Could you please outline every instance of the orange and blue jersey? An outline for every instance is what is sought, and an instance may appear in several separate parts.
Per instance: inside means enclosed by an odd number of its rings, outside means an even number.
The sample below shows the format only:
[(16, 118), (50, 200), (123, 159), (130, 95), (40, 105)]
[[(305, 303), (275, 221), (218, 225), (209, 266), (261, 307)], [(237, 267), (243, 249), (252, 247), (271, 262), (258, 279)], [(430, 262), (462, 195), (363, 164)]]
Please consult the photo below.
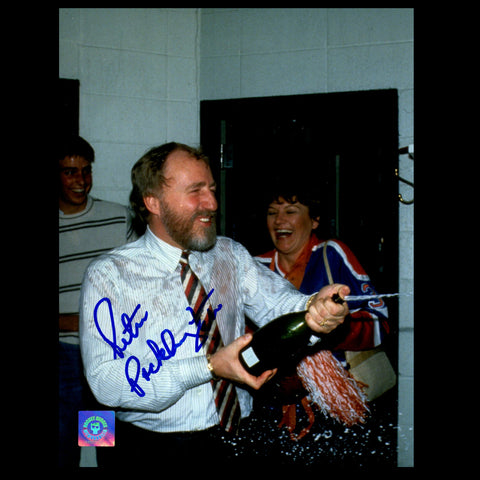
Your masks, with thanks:
[[(389, 331), (387, 307), (382, 299), (365, 301), (360, 300), (348, 302), (350, 311), (345, 322), (347, 332), (335, 349), (337, 354), (342, 350), (361, 350), (373, 348), (381, 344), (384, 337)], [(340, 283), (350, 286), (350, 295), (372, 295), (376, 293), (369, 277), (351, 250), (342, 242), (338, 240), (329, 240), (327, 246), (327, 257), (334, 283)], [(317, 292), (323, 287), (330, 284), (323, 257), (323, 251), (325, 247), (325, 241), (318, 240), (311, 243), (311, 251), (299, 289), (303, 293), (312, 295)], [(275, 249), (255, 258), (263, 264), (280, 275), (285, 276), (278, 264), (278, 253)]]

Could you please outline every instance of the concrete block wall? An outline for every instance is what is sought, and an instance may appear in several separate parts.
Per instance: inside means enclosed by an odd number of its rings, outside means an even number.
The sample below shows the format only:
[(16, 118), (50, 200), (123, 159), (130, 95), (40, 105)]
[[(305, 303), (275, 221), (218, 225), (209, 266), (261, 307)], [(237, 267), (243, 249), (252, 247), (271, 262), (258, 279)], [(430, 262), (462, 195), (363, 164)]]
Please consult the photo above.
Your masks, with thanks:
[(80, 79), (80, 134), (92, 144), (96, 153), (96, 160), (93, 166), (93, 195), (127, 205), (130, 189), (130, 169), (148, 148), (174, 139), (189, 144), (199, 144), (198, 41), (199, 32), (198, 9), (134, 8), (60, 8), (59, 13), (59, 77)]
[(360, 90), (380, 88), (397, 88), (402, 91), (413, 89), (412, 57), (413, 35), (413, 9), (310, 9), (306, 8), (274, 9), (203, 9), (202, 11), (201, 46), (201, 99), (212, 99)]
[[(127, 205), (130, 188), (130, 170), (135, 161), (151, 146), (175, 139), (196, 146), (199, 142), (199, 100), (396, 88), (399, 95), (399, 148), (413, 143), (413, 9), (402, 8), (360, 9), (204, 8), (112, 9), (60, 8), (59, 13), (59, 73), (61, 78), (80, 79), (80, 134), (92, 143), (96, 151), (93, 195)], [(398, 467), (413, 466), (413, 297), (404, 296), (399, 299), (399, 394)], [(413, 206), (399, 204), (399, 288), (401, 293), (413, 292)], [(406, 154), (399, 157), (399, 174), (413, 182), (414, 162)], [(400, 183), (400, 192), (408, 200), (414, 195), (412, 188)]]

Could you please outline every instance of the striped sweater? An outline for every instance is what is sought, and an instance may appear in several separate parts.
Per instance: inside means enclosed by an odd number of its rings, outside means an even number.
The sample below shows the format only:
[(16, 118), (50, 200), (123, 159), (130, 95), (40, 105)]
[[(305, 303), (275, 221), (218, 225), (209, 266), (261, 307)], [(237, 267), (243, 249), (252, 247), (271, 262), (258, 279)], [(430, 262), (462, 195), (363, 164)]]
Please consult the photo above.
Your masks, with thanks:
[[(79, 296), (84, 273), (87, 266), (93, 258), (112, 249), (135, 239), (131, 224), (131, 215), (128, 208), (119, 204), (102, 200), (89, 196), (85, 210), (78, 213), (67, 215), (59, 210), (59, 314), (79, 314)], [(78, 332), (59, 332), (60, 340), (70, 343), (78, 343)]]

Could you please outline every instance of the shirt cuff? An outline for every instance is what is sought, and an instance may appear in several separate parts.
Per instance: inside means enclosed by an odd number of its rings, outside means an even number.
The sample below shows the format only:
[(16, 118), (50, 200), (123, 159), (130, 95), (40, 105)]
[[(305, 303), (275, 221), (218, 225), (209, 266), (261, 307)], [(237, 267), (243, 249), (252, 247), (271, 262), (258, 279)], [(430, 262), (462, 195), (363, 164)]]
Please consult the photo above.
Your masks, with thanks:
[(186, 389), (190, 389), (205, 383), (212, 379), (211, 373), (207, 366), (208, 362), (206, 356), (202, 355), (184, 359), (181, 362), (180, 368), (182, 373), (183, 385)]

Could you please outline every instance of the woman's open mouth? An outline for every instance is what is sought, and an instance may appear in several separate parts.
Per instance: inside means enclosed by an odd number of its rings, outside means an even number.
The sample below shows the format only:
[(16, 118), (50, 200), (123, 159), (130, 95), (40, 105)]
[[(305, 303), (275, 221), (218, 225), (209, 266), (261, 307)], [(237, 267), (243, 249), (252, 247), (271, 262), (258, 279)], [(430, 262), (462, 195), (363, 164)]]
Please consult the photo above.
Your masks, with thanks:
[(293, 232), (292, 230), (284, 229), (277, 229), (279, 230), (275, 230), (275, 235), (277, 239), (286, 238), (290, 236)]

